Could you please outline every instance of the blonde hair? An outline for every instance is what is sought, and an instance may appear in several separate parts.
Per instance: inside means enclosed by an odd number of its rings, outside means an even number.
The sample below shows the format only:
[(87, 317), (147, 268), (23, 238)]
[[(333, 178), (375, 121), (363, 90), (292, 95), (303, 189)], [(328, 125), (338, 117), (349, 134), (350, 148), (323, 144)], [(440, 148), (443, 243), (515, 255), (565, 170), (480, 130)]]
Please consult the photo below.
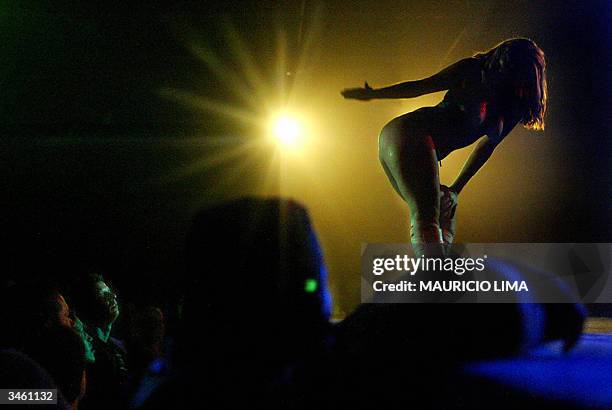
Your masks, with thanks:
[(485, 76), (491, 88), (510, 90), (512, 97), (516, 98), (521, 109), (524, 113), (521, 122), (525, 128), (535, 130), (543, 130), (545, 126), (544, 119), (546, 113), (547, 99), (547, 86), (545, 69), (546, 65), (544, 52), (532, 40), (525, 38), (514, 38), (503, 41), (488, 51), (475, 54), (474, 57), (482, 60)]

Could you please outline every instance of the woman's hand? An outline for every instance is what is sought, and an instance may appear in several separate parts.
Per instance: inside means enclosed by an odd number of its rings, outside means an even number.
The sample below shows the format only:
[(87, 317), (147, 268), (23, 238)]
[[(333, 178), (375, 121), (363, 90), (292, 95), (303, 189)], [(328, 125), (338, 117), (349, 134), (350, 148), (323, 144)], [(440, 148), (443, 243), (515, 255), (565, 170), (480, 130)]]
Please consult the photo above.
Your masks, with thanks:
[(456, 230), (456, 223), (455, 214), (458, 202), (458, 193), (452, 189), (444, 185), (440, 185), (440, 212), (439, 221), (442, 232), (444, 243), (448, 245), (453, 243)]
[(363, 88), (353, 88), (345, 89), (341, 91), (341, 95), (346, 99), (354, 99), (358, 100), (367, 101), (374, 98), (374, 92), (373, 88), (369, 86), (369, 85), (366, 81)]
[(440, 216), (447, 219), (452, 219), (454, 216), (458, 202), (458, 193), (449, 187), (444, 185), (440, 185), (441, 198), (440, 199)]

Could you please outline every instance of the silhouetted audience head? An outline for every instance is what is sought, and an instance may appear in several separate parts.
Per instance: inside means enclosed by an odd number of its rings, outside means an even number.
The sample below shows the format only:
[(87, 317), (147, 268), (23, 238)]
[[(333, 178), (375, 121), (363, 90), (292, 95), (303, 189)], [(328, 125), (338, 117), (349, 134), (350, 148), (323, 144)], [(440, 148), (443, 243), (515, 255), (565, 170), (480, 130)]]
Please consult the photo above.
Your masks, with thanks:
[(161, 355), (161, 351), (165, 332), (165, 327), (164, 314), (158, 307), (148, 306), (140, 309), (135, 315), (133, 325), (132, 334), (134, 341), (144, 348), (149, 349), (152, 355), (157, 356)]
[(194, 352), (201, 350), (200, 336), (195, 336), (197, 331), (201, 331), (207, 345), (216, 351), (201, 352), (210, 359), (222, 361), (230, 368), (233, 361), (245, 370), (264, 373), (276, 371), (285, 364), (288, 358), (297, 356), (320, 340), (327, 328), (330, 312), (330, 301), (324, 262), (318, 241), (305, 208), (292, 200), (244, 198), (207, 209), (197, 214), (187, 238), (187, 264), (191, 280), (184, 306), (185, 343)]
[(3, 290), (1, 316), (0, 320), (3, 331), (2, 346), (20, 348), (27, 340), (38, 338), (40, 333), (50, 328), (62, 326), (72, 328), (74, 323), (70, 315), (70, 309), (59, 289), (54, 283), (41, 280), (34, 283), (13, 284)]
[(105, 327), (113, 324), (119, 315), (120, 311), (116, 293), (111, 288), (103, 276), (99, 274), (89, 273), (84, 275), (77, 277), (72, 286), (70, 299), (74, 306), (80, 319), (89, 325), (97, 327)]
[(129, 354), (130, 362), (130, 369), (133, 374), (139, 374), (146, 370), (152, 362), (162, 356), (163, 350), (165, 331), (165, 319), (162, 310), (156, 307), (150, 306), (139, 307), (133, 306), (128, 306), (129, 329), (126, 342), (126, 346)]

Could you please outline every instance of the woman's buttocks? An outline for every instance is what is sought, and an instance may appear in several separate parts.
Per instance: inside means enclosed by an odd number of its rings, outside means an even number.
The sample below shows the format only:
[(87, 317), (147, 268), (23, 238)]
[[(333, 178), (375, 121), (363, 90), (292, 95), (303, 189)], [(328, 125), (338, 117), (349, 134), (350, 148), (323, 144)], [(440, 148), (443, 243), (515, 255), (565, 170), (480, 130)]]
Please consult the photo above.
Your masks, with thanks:
[(382, 158), (386, 152), (397, 152), (402, 147), (406, 147), (413, 143), (418, 143), (427, 136), (432, 134), (433, 124), (436, 120), (436, 107), (424, 107), (415, 111), (398, 116), (385, 125), (381, 131), (379, 137), (379, 154)]

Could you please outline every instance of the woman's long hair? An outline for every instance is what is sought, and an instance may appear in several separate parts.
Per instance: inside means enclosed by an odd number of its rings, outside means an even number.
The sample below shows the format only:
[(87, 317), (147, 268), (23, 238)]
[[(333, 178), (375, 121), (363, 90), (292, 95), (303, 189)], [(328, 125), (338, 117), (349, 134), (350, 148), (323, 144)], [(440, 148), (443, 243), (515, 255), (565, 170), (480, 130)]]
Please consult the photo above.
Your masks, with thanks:
[(547, 101), (547, 86), (545, 70), (546, 65), (544, 52), (531, 40), (526, 38), (514, 38), (502, 42), (488, 51), (479, 53), (473, 56), (482, 61), (486, 80), (491, 88), (507, 96), (506, 91), (510, 91), (510, 95), (513, 100), (518, 102), (519, 106), (523, 113), (521, 121), (525, 128), (536, 130), (543, 130)]

